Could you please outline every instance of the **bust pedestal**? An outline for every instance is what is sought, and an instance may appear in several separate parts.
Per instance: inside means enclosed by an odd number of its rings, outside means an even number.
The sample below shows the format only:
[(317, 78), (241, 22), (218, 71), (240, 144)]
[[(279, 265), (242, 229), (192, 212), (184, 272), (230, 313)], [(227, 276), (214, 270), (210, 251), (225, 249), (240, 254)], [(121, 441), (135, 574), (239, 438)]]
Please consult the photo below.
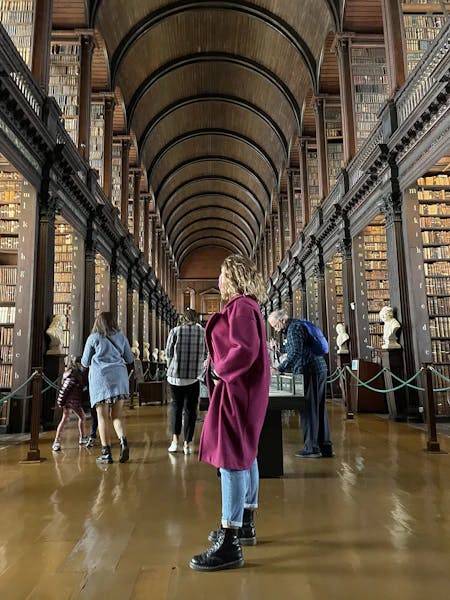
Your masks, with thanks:
[[(344, 378), (341, 377), (339, 380), (339, 385), (341, 392), (344, 404), (347, 409), (347, 418), (353, 418), (353, 409), (350, 404), (349, 383), (349, 379), (350, 375), (346, 374)], [(337, 367), (342, 370), (346, 370), (344, 369), (351, 364), (351, 357), (349, 352), (347, 353), (337, 354)]]
[[(404, 387), (393, 392), (386, 393), (387, 404), (390, 418), (396, 421), (406, 421), (408, 414), (408, 388)], [(393, 349), (386, 349), (382, 350), (382, 366), (386, 368), (399, 378), (405, 380), (403, 364), (403, 352), (402, 348), (395, 348)], [(385, 372), (384, 377), (386, 389), (391, 389), (401, 384), (393, 378), (390, 373)]]

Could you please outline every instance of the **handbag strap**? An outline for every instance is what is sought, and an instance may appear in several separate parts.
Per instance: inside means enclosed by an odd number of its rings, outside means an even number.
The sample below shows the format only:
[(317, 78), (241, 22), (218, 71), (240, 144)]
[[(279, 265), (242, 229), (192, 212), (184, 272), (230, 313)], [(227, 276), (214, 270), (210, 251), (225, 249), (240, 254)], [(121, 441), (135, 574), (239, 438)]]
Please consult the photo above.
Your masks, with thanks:
[(115, 342), (107, 335), (106, 337), (115, 348), (118, 352), (122, 359), (124, 359), (124, 356), (122, 352)]

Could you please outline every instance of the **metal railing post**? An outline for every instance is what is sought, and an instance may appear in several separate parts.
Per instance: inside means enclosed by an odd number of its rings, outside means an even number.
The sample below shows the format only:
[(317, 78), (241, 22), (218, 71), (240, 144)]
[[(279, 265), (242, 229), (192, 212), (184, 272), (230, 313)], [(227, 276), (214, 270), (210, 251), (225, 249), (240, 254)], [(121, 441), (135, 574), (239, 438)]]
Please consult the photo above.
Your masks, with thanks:
[(423, 364), (425, 389), (425, 414), (426, 418), (428, 435), (427, 446), (427, 451), (432, 452), (440, 452), (440, 445), (437, 438), (435, 408), (433, 388), (432, 378), (432, 374), (428, 364)]

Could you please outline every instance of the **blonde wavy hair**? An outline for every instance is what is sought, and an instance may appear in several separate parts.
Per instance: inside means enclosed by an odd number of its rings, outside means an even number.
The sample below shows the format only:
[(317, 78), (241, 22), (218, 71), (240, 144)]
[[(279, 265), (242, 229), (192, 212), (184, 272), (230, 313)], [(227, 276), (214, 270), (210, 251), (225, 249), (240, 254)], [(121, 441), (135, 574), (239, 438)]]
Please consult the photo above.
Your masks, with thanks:
[(227, 300), (236, 295), (242, 295), (251, 296), (260, 303), (264, 302), (267, 298), (266, 288), (263, 277), (256, 267), (255, 263), (246, 257), (241, 255), (235, 254), (227, 257), (222, 264), (222, 277), (221, 296), (223, 300)]

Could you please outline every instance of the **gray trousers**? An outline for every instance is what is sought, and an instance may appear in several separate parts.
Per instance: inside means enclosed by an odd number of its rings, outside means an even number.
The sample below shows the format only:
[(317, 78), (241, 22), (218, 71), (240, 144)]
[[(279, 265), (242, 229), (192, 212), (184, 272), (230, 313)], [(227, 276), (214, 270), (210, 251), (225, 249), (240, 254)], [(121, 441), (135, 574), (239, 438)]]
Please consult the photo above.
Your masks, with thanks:
[(327, 413), (325, 400), (326, 396), (326, 383), (327, 373), (313, 374), (304, 374), (305, 396), (305, 407), (301, 414), (301, 423), (304, 440), (304, 450), (309, 453), (322, 451), (323, 449), (330, 451), (332, 446), (331, 444), (329, 422)]

